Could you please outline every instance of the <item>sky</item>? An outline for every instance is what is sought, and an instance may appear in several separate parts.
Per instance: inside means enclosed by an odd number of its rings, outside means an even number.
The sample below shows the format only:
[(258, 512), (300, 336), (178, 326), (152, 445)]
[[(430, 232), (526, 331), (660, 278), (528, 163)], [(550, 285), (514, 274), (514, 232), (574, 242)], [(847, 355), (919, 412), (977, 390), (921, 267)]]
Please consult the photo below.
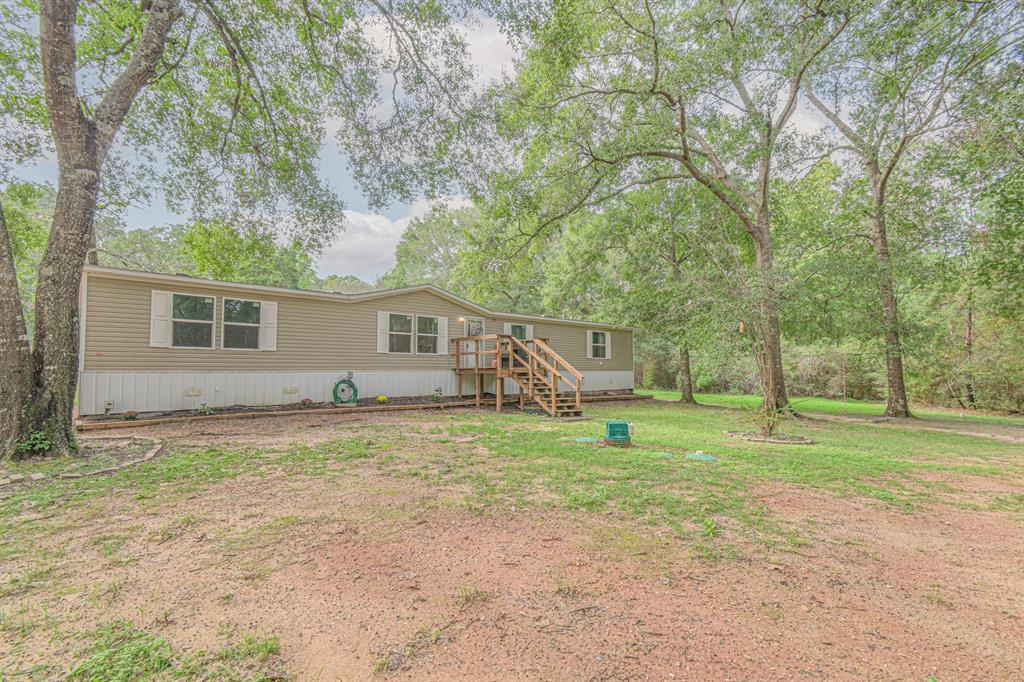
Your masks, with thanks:
[[(396, 247), (404, 231), (411, 221), (426, 214), (429, 209), (428, 202), (422, 199), (409, 204), (396, 203), (379, 212), (371, 211), (365, 196), (355, 183), (349, 170), (346, 155), (334, 139), (332, 131), (337, 127), (326, 121), (328, 136), (319, 153), (321, 175), (346, 204), (344, 229), (334, 243), (325, 249), (314, 265), (319, 275), (354, 275), (366, 281), (374, 281), (394, 265)], [(481, 83), (489, 82), (499, 77), (504, 69), (510, 69), (515, 53), (499, 32), (496, 22), (487, 19), (466, 28), (465, 32), (471, 57), (478, 70), (478, 78)], [(187, 217), (168, 210), (161, 195), (155, 193), (151, 204), (130, 206), (125, 214), (128, 230), (185, 222)], [(55, 157), (48, 155), (36, 163), (18, 169), (16, 175), (25, 180), (57, 185), (57, 166)], [(454, 206), (467, 204), (464, 200), (454, 196), (444, 203)]]

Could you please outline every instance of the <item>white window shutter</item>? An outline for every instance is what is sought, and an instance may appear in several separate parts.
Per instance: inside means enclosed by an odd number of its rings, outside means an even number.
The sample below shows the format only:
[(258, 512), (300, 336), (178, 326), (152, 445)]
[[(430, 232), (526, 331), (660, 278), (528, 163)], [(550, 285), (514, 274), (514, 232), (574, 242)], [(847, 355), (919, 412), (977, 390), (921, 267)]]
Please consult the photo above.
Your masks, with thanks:
[(586, 330), (586, 347), (587, 353), (586, 357), (589, 359), (593, 359), (593, 335), (592, 330)]
[(511, 335), (511, 323), (509, 322), (504, 322), (503, 325), (503, 334), (506, 335)]
[(261, 351), (276, 351), (277, 343), (277, 334), (278, 304), (275, 302), (267, 302), (265, 301), (261, 303), (260, 327), (259, 334), (259, 347)]
[(437, 355), (448, 355), (448, 318), (441, 315), (438, 319)]
[(605, 359), (610, 359), (612, 356), (612, 333), (609, 329), (609, 331), (605, 331), (605, 342), (606, 344)]
[(170, 347), (172, 339), (172, 294), (169, 292), (153, 290), (151, 294), (151, 314), (150, 347)]
[(534, 327), (532, 324), (528, 324), (527, 326), (526, 324), (526, 335), (527, 339), (531, 339), (535, 338), (534, 335)]
[(387, 353), (389, 348), (388, 338), (389, 326), (389, 314), (384, 311), (378, 311), (377, 316), (377, 353)]

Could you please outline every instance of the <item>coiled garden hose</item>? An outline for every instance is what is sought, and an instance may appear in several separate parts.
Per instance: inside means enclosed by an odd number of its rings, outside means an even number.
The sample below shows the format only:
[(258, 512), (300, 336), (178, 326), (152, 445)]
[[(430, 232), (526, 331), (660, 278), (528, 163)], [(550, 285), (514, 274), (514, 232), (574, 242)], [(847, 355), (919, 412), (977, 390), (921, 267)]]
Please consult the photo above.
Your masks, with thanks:
[(332, 394), (334, 404), (356, 403), (358, 398), (358, 391), (356, 385), (350, 379), (341, 379), (334, 385)]

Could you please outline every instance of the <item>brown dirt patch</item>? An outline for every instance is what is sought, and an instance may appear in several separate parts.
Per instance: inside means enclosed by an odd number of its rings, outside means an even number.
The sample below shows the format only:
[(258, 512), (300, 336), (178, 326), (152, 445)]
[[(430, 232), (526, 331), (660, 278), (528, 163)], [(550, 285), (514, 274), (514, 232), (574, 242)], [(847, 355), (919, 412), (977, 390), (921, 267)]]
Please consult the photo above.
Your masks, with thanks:
[[(646, 526), (610, 525), (603, 515), (505, 507), (480, 515), (461, 507), (462, 489), (382, 474), (370, 458), (350, 462), (334, 476), (314, 477), (269, 470), (223, 482), (154, 508), (125, 490), (70, 512), (44, 539), (57, 556), (52, 572), (35, 586), (0, 599), (5, 614), (24, 607), (60, 622), (61, 638), (44, 626), (32, 631), (14, 650), (9, 630), (0, 631), (0, 667), (72, 661), (78, 643), (70, 634), (121, 615), (183, 647), (214, 649), (245, 631), (279, 635), (286, 667), (300, 679), (484, 680), (753, 679), (1017, 679), (1024, 666), (1024, 530), (1014, 515), (942, 507), (918, 514), (895, 513), (863, 499), (841, 499), (792, 487), (774, 488), (757, 494), (778, 517), (803, 529), (812, 542), (794, 552), (751, 547), (744, 560), (701, 563), (675, 535)], [(338, 430), (381, 424), (430, 435), (416, 418), (384, 414), (341, 425), (315, 416), (237, 424), (199, 424), (147, 430), (145, 435), (264, 445), (326, 440)], [(0, 564), (5, 576), (22, 575), (32, 567), (15, 559)], [(110, 555), (96, 538), (123, 537), (123, 547)]]
[(948, 433), (981, 438), (1007, 443), (1024, 443), (1024, 419), (1021, 425), (1015, 425), (929, 417), (925, 419), (902, 419), (872, 416), (850, 415), (840, 415), (817, 413), (807, 413), (811, 418), (839, 422), (851, 422), (898, 429)]

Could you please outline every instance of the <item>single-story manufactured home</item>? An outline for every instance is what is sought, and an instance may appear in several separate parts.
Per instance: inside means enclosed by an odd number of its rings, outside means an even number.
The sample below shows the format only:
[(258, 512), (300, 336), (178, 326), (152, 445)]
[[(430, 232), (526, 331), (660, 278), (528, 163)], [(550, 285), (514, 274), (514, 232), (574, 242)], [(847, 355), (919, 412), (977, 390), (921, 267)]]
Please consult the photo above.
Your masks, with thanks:
[(457, 396), (490, 393), (534, 401), (554, 416), (578, 414), (580, 393), (634, 389), (633, 332), (625, 326), (496, 312), (431, 285), (349, 294), (291, 289), (93, 266), (86, 266), (81, 287), (79, 415), (186, 410), (238, 405), (257, 406), (330, 401), (338, 379), (351, 378), (361, 396)]

